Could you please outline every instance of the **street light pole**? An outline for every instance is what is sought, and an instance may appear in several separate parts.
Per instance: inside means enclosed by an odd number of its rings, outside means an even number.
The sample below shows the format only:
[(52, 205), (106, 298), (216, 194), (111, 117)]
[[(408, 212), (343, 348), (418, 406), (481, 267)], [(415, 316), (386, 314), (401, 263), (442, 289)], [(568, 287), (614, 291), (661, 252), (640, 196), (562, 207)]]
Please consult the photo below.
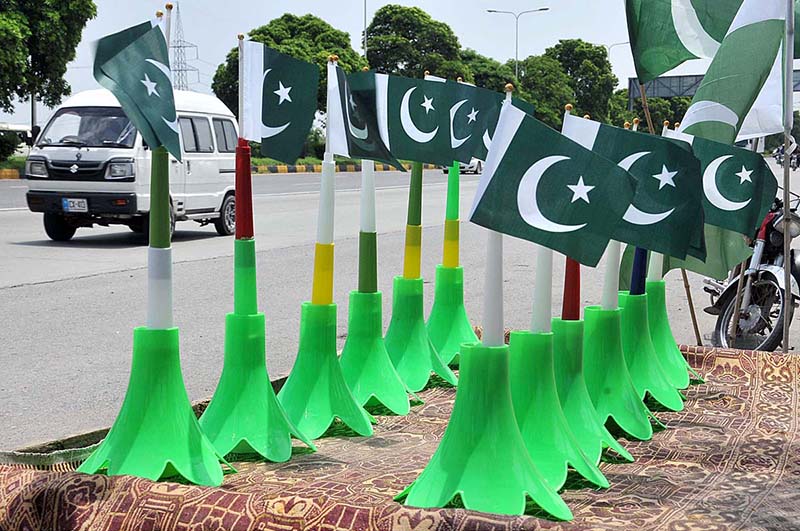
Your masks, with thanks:
[(549, 6), (536, 9), (523, 11), (518, 13), (510, 11), (488, 9), (487, 13), (504, 14), (509, 14), (515, 17), (515, 76), (518, 82), (519, 80), (519, 57), (518, 59), (519, 51), (519, 20), (521, 16), (530, 13), (549, 11)]

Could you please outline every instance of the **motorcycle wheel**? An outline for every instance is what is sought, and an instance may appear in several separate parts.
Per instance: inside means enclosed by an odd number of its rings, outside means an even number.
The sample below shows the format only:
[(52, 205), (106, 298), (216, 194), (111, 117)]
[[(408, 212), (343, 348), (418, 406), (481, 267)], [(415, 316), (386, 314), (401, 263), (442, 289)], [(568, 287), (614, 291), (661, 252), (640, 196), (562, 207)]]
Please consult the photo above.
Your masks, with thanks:
[[(753, 282), (750, 307), (741, 314), (736, 337), (734, 342), (730, 332), (736, 299), (735, 294), (731, 294), (723, 304), (715, 326), (713, 337), (715, 345), (724, 348), (735, 348), (745, 350), (773, 351), (781, 344), (783, 335), (784, 309), (784, 302), (785, 292), (779, 286), (775, 280), (770, 278), (763, 278)], [(788, 318), (792, 319), (793, 307)]]

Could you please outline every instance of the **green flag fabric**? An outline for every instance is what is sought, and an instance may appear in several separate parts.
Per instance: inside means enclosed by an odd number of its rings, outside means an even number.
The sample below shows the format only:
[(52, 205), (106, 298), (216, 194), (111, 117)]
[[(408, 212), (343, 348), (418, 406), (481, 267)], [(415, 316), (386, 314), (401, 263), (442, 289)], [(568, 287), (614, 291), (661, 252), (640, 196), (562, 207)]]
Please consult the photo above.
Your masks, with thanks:
[(241, 133), (244, 138), (261, 143), (261, 154), (290, 164), (295, 162), (301, 154), (316, 113), (319, 69), (316, 65), (296, 59), (256, 42), (246, 41), (244, 45), (244, 70), (241, 90), (244, 96), (243, 115), (243, 129)]
[(145, 142), (153, 148), (163, 145), (176, 159), (181, 160), (180, 138), (172, 84), (167, 43), (160, 27), (152, 22), (146, 22), (100, 39), (96, 44), (93, 73), (99, 84), (112, 92), (118, 100), (123, 110), (142, 136)]
[(785, 30), (785, 2), (781, 0), (744, 0), (708, 70), (681, 124), (681, 131), (696, 136), (729, 144), (734, 142), (744, 121), (769, 77), (781, 48)]
[(562, 253), (588, 266), (595, 266), (600, 260), (611, 237), (634, 198), (635, 179), (618, 166), (564, 136), (512, 105), (504, 103), (470, 215), (471, 221), (486, 228), (534, 242)]
[(451, 137), (451, 147), (453, 151), (453, 160), (465, 163), (469, 163), (473, 157), (484, 161), (488, 152), (487, 143), (483, 136), (488, 134), (489, 129), (494, 127), (499, 116), (499, 111), (504, 99), (504, 95), (465, 83), (448, 81), (447, 85), (451, 93), (452, 103), (450, 107)]
[(564, 119), (563, 134), (600, 156), (617, 164), (632, 175), (637, 181), (635, 197), (613, 235), (615, 240), (683, 259), (689, 254), (704, 259), (702, 194), (700, 180), (700, 163), (692, 152), (691, 146), (685, 142), (613, 127), (567, 114)]

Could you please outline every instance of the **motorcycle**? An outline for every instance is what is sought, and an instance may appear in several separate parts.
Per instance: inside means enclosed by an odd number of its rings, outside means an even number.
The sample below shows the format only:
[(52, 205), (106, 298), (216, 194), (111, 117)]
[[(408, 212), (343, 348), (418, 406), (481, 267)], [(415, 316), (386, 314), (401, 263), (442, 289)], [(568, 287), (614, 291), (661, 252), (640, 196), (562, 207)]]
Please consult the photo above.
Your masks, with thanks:
[[(740, 293), (738, 288), (741, 275), (741, 266), (734, 270), (723, 283), (709, 278), (704, 280), (704, 290), (710, 294), (712, 304), (703, 310), (707, 313), (718, 316), (713, 335), (714, 346), (752, 350), (773, 351), (782, 343), (783, 325), (784, 319), (791, 319), (795, 307), (800, 299), (800, 252), (792, 250), (789, 262), (792, 277), (790, 290), (792, 301), (789, 316), (785, 315), (785, 299), (786, 295), (785, 276), (784, 238), (794, 239), (800, 236), (800, 217), (796, 215), (797, 203), (791, 210), (791, 218), (788, 224), (784, 224), (783, 202), (776, 198), (761, 225), (754, 240), (750, 240), (753, 254), (743, 275), (744, 283)], [(738, 296), (740, 312), (734, 320)], [(788, 225), (788, 235), (784, 230)]]

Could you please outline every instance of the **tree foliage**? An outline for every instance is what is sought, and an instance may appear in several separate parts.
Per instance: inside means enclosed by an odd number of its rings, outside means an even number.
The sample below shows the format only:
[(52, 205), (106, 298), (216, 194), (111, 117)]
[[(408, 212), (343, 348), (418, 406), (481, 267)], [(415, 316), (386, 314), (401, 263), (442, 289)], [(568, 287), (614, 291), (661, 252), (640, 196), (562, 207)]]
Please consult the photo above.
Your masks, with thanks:
[[(308, 14), (300, 16), (286, 14), (250, 31), (248, 35), (251, 40), (262, 43), (280, 52), (301, 60), (316, 64), (320, 69), (320, 83), (318, 95), (318, 109), (324, 109), (327, 83), (327, 71), (326, 67), (329, 55), (334, 54), (339, 56), (339, 65), (347, 72), (359, 70), (366, 65), (366, 61), (351, 46), (349, 34), (333, 27), (318, 17)], [(226, 61), (218, 67), (213, 80), (212, 89), (217, 97), (225, 103), (238, 116), (238, 49), (234, 48), (227, 56)]]
[(497, 92), (504, 92), (506, 84), (510, 83), (514, 84), (517, 90), (517, 96), (525, 99), (518, 82), (515, 77), (514, 69), (508, 65), (504, 65), (498, 61), (480, 54), (474, 50), (470, 49), (466, 49), (461, 52), (461, 57), (465, 66), (464, 79), (480, 87)]
[(367, 29), (368, 41), (367, 57), (370, 67), (380, 72), (417, 78), (423, 77), (426, 70), (438, 76), (450, 79), (455, 79), (460, 76), (467, 80), (471, 80), (471, 74), (462, 59), (460, 44), (455, 34), (447, 24), (432, 19), (429, 14), (417, 7), (408, 7), (390, 4), (379, 9)]
[(575, 96), (568, 77), (561, 68), (560, 63), (554, 59), (546, 56), (531, 56), (519, 62), (521, 92), (524, 99), (534, 105), (536, 117), (553, 128), (560, 129), (565, 104), (575, 102)]
[(50, 107), (57, 105), (63, 97), (70, 93), (70, 87), (64, 78), (67, 63), (74, 59), (76, 49), (87, 21), (96, 15), (96, 7), (93, 0), (0, 0), (0, 110), (12, 112), (14, 99), (28, 99), (33, 91), (38, 99)]
[[(685, 97), (674, 97), (672, 98), (648, 98), (648, 105), (655, 130), (657, 134), (661, 133), (664, 121), (669, 121), (672, 126), (681, 121), (691, 103), (691, 98)], [(628, 111), (628, 89), (621, 89), (614, 93), (609, 103), (609, 124), (620, 127), (627, 121), (632, 123), (635, 118), (641, 119), (640, 131), (648, 131), (641, 98), (635, 99), (633, 111)]]
[(600, 121), (607, 121), (609, 113), (609, 101), (617, 84), (618, 80), (613, 73), (610, 61), (605, 47), (589, 43), (579, 39), (563, 40), (545, 51), (545, 56), (553, 58), (560, 63), (565, 74), (569, 77), (570, 85), (575, 95), (575, 109), (580, 114), (588, 114), (594, 119)]
[(0, 162), (3, 162), (7, 160), (15, 153), (17, 148), (21, 142), (20, 138), (15, 132), (0, 132)]

